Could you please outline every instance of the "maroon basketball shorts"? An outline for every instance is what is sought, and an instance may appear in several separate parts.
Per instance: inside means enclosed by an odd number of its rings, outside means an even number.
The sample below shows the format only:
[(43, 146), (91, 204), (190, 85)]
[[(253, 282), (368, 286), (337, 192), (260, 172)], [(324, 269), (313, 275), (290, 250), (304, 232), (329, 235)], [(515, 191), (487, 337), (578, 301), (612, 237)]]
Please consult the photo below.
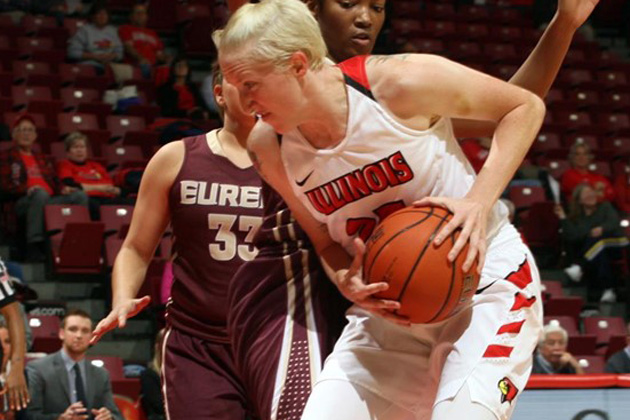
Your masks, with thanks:
[(170, 326), (166, 334), (164, 343), (162, 381), (166, 415), (168, 420), (246, 420), (248, 411), (243, 387), (236, 373), (229, 344), (211, 342), (193, 337)]
[(313, 252), (301, 249), (281, 254), (263, 250), (255, 259), (242, 265), (233, 278), (229, 294), (228, 328), (237, 368), (256, 416), (261, 420), (290, 420), (299, 418), (325, 358), (330, 352), (345, 323), (344, 313), (348, 304), (323, 272)]

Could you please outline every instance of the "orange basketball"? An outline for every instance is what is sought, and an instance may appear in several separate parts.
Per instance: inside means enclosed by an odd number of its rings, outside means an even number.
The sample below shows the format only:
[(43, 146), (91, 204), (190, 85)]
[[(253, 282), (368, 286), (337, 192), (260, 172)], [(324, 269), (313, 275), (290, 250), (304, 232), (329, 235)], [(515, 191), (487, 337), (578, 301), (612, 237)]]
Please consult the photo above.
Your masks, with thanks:
[(378, 225), (366, 246), (363, 269), (365, 279), (370, 283), (387, 282), (391, 287), (376, 297), (399, 301), (402, 304), (398, 314), (408, 317), (412, 323), (436, 323), (453, 315), (471, 300), (478, 286), (479, 279), (476, 261), (467, 273), (463, 273), (462, 268), (468, 249), (468, 244), (453, 263), (449, 263), (447, 257), (459, 234), (459, 229), (438, 247), (434, 245), (433, 240), (442, 227), (448, 223), (452, 215), (448, 210), (438, 207), (409, 207), (393, 213)]

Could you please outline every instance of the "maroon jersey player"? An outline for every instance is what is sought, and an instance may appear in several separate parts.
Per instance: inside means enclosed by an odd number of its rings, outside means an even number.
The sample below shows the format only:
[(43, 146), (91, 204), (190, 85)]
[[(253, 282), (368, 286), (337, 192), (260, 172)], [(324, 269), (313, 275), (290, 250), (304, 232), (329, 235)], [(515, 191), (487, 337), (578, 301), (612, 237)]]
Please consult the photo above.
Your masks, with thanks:
[(174, 279), (171, 298), (167, 307), (167, 330), (164, 343), (162, 379), (166, 414), (169, 419), (246, 419), (247, 405), (242, 386), (235, 371), (226, 328), (227, 292), (229, 282), (233, 274), (243, 262), (253, 259), (257, 252), (253, 244), (253, 237), (262, 220), (261, 184), (243, 145), (254, 122), (253, 116), (243, 112), (233, 87), (222, 81), (218, 72), (214, 90), (218, 104), (225, 110), (224, 127), (206, 134), (171, 143), (161, 148), (151, 160), (144, 175), (129, 232), (113, 267), (113, 310), (96, 328), (93, 341), (98, 340), (102, 334), (116, 327), (124, 327), (127, 318), (136, 314), (148, 304), (150, 297), (135, 298), (143, 282), (147, 267), (166, 226), (170, 221), (173, 231), (173, 269)]

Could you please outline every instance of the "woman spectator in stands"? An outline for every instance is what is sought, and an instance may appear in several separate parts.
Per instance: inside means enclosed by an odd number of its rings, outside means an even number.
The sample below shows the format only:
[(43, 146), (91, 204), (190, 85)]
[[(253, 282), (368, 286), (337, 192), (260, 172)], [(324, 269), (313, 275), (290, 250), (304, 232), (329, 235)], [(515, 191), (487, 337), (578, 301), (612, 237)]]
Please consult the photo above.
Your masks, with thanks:
[(119, 27), (119, 35), (124, 47), (128, 62), (132, 63), (139, 66), (143, 75), (147, 79), (151, 77), (153, 67), (158, 63), (164, 63), (168, 61), (168, 57), (165, 53), (163, 43), (155, 31), (147, 27), (148, 15), (147, 10), (148, 4), (135, 4), (130, 15), (130, 24)]
[(543, 332), (534, 360), (532, 374), (583, 374), (584, 372), (576, 359), (567, 351), (568, 337), (567, 331), (559, 325), (554, 323), (550, 323), (543, 328)]
[(95, 67), (99, 73), (104, 74), (106, 68), (111, 64), (122, 60), (123, 56), (123, 45), (118, 35), (117, 29), (113, 26), (109, 24), (109, 14), (104, 2), (95, 2), (90, 10), (90, 22), (82, 26), (69, 41), (68, 48), (68, 58), (85, 64), (89, 64)]
[(99, 206), (102, 204), (133, 204), (133, 200), (127, 198), (121, 197), (121, 189), (114, 184), (106, 169), (100, 163), (88, 159), (89, 144), (88, 139), (83, 133), (77, 132), (73, 132), (67, 136), (64, 142), (67, 158), (58, 163), (58, 177), (64, 185), (84, 190), (89, 199), (89, 203), (90, 213), (93, 219), (99, 219)]
[[(564, 271), (573, 279), (579, 281), (582, 269), (586, 271), (589, 278), (596, 279), (598, 284), (590, 284), (592, 291), (603, 289), (600, 301), (605, 302), (613, 302), (617, 299), (614, 287), (615, 280), (611, 262), (621, 257), (619, 248), (628, 245), (629, 241), (625, 236), (620, 226), (620, 219), (617, 212), (609, 202), (598, 202), (598, 193), (590, 184), (581, 184), (574, 188), (569, 217), (568, 218), (560, 204), (556, 206), (556, 213), (561, 221), (562, 236), (573, 265)], [(571, 274), (572, 270), (578, 273), (575, 279)]]
[(158, 333), (155, 340), (154, 349), (154, 356), (147, 369), (142, 372), (140, 376), (140, 386), (141, 384), (140, 400), (145, 414), (148, 420), (164, 420), (165, 418), (163, 398), (161, 388), (161, 381), (160, 377), (162, 369), (162, 350), (166, 329), (162, 328)]
[(157, 100), (162, 112), (162, 116), (176, 118), (189, 118), (194, 120), (207, 119), (208, 115), (204, 107), (204, 103), (197, 87), (191, 80), (191, 74), (187, 59), (182, 57), (178, 57), (172, 62), (168, 81), (159, 88), (157, 92)]
[(569, 153), (569, 158), (572, 168), (568, 169), (562, 176), (561, 183), (561, 189), (567, 202), (571, 201), (574, 189), (579, 185), (586, 183), (596, 190), (597, 196), (599, 202), (606, 201), (614, 201), (614, 191), (610, 181), (605, 176), (595, 173), (589, 169), (593, 156), (588, 144), (576, 142), (572, 146)]

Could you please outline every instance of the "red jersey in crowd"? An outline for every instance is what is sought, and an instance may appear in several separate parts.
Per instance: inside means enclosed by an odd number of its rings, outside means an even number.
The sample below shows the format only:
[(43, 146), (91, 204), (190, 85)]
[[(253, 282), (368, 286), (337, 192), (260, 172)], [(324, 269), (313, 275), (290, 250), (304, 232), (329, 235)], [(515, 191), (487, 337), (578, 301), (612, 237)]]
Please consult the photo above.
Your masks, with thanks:
[(123, 43), (130, 42), (132, 43), (133, 47), (139, 54), (153, 65), (155, 65), (157, 58), (157, 53), (165, 48), (158, 35), (154, 30), (130, 25), (124, 25), (119, 28), (119, 36)]
[(585, 183), (591, 185), (593, 188), (598, 189), (597, 185), (601, 183), (604, 185), (604, 194), (600, 201), (614, 201), (615, 193), (611, 183), (605, 176), (590, 171), (584, 172), (579, 171), (576, 169), (570, 168), (562, 175), (561, 184), (561, 190), (568, 202), (570, 202), (572, 198), (572, 193), (577, 186)]
[(29, 189), (33, 187), (38, 186), (44, 189), (51, 197), (54, 193), (52, 187), (47, 183), (42, 174), (40, 167), (38, 163), (33, 155), (29, 154), (20, 153), (21, 158), (26, 168), (27, 174), (27, 188)]
[[(103, 166), (97, 162), (89, 160), (83, 163), (78, 163), (68, 160), (64, 160), (58, 163), (58, 175), (61, 180), (70, 178), (78, 184), (97, 185), (102, 185), (104, 184), (113, 185), (113, 181)], [(86, 191), (87, 196), (110, 197), (116, 196), (113, 194), (94, 190)]]

